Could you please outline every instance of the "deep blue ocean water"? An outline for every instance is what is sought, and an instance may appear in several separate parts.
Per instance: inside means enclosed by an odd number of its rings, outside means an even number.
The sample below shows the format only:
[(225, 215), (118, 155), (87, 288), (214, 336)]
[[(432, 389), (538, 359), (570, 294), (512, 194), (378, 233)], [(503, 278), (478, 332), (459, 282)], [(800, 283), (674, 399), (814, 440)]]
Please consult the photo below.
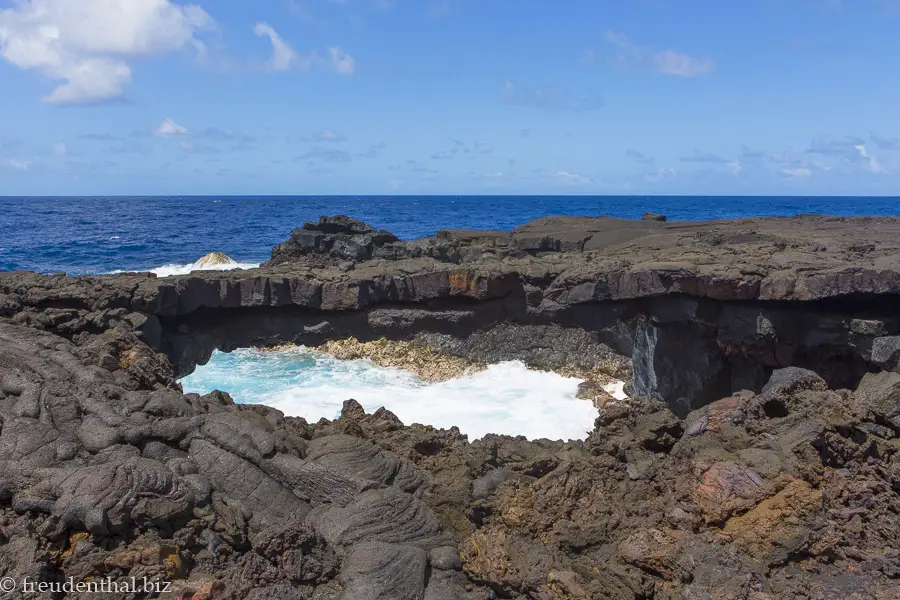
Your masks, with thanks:
[(643, 211), (661, 212), (676, 220), (692, 220), (819, 213), (839, 215), (900, 215), (900, 198), (849, 197), (553, 196), (468, 196), (416, 197), (412, 196), (346, 197), (299, 196), (291, 197), (204, 197), (0, 198), (0, 268), (76, 274), (145, 269), (171, 264), (189, 264), (210, 251), (222, 251), (240, 262), (257, 263), (266, 260), (273, 245), (287, 238), (292, 228), (323, 215), (346, 214), (409, 239), (429, 235), (442, 228), (480, 228), (511, 229), (531, 219), (549, 215), (606, 215), (638, 219)]

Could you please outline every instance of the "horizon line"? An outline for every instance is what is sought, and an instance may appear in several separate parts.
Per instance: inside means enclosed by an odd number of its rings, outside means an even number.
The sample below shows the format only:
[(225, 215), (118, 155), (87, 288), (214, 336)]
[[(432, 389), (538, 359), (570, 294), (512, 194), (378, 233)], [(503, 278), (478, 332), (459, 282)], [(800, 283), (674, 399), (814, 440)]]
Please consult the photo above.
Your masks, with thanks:
[(518, 197), (537, 198), (558, 198), (562, 197), (579, 198), (755, 198), (814, 198), (855, 199), (859, 198), (900, 199), (900, 195), (881, 195), (815, 194), (795, 195), (773, 194), (735, 194), (731, 193), (713, 194), (692, 194), (684, 193), (662, 194), (529, 194), (525, 193), (493, 194), (323, 194), (229, 194), (203, 193), (201, 194), (95, 194), (61, 195), (46, 194), (42, 195), (0, 195), (0, 200), (19, 199), (77, 199), (122, 198), (138, 199), (142, 198), (165, 199), (211, 198), (243, 198), (247, 199), (262, 198), (433, 198), (495, 197), (500, 198), (514, 198)]

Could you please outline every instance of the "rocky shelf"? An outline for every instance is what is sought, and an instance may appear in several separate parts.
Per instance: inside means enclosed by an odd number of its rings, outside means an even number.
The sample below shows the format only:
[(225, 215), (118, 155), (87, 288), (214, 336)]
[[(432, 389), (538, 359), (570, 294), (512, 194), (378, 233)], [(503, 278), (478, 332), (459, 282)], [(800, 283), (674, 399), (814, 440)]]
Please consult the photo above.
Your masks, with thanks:
[[(802, 216), (710, 222), (554, 217), (531, 222), (511, 232), (449, 231), (409, 243), (347, 217), (324, 218), (295, 230), (260, 269), (159, 278), (145, 273), (79, 277), (16, 272), (0, 274), (0, 575), (43, 579), (149, 576), (177, 580), (178, 597), (376, 600), (627, 598), (894, 598), (900, 574), (900, 373), (900, 320), (894, 307), (900, 292), (900, 219)], [(175, 381), (220, 349), (350, 339), (365, 341), (388, 337), (482, 364), (517, 358), (537, 367), (633, 373), (632, 400), (602, 408), (586, 442), (529, 441), (493, 435), (471, 443), (457, 431), (404, 425), (385, 409), (369, 415), (349, 400), (339, 420), (312, 424), (261, 406), (236, 406), (226, 394), (184, 395)]]

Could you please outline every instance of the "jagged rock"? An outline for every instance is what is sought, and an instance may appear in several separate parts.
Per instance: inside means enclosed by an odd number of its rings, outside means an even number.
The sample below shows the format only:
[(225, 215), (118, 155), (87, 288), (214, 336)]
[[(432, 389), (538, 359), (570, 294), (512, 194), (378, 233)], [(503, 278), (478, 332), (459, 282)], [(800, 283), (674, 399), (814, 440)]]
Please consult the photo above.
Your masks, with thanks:
[(278, 245), (272, 251), (272, 258), (268, 265), (276, 265), (292, 260), (310, 255), (320, 255), (340, 262), (345, 261), (352, 263), (372, 258), (376, 249), (387, 244), (399, 242), (398, 238), (389, 232), (376, 230), (362, 222), (345, 216), (328, 217), (322, 216), (319, 222), (308, 222), (303, 227), (293, 230), (288, 241)]
[(692, 564), (685, 568), (678, 564), (682, 556), (683, 538), (688, 537), (684, 532), (673, 530), (646, 529), (637, 531), (618, 544), (618, 552), (624, 561), (637, 567), (669, 581), (678, 580), (682, 578), (692, 570)]
[[(851, 219), (807, 215), (791, 218), (681, 223), (606, 218), (547, 217), (508, 231), (444, 231), (435, 236), (405, 243), (348, 217), (325, 218), (295, 230), (292, 238), (273, 251), (277, 259), (263, 269), (244, 271), (206, 271), (170, 278), (130, 274), (78, 278), (0, 272), (1, 310), (19, 323), (59, 333), (84, 345), (111, 328), (122, 327), (144, 336), (155, 353), (164, 353), (178, 375), (187, 374), (215, 348), (230, 349), (259, 341), (313, 343), (342, 338), (419, 337), (477, 362), (521, 359), (539, 368), (555, 368), (585, 360), (618, 372), (634, 361), (634, 393), (661, 396), (682, 416), (706, 403), (744, 389), (759, 391), (773, 369), (802, 364), (824, 377), (830, 387), (852, 389), (882, 356), (890, 338), (900, 334), (900, 322), (876, 298), (900, 292), (900, 250), (895, 241), (896, 219)], [(145, 386), (147, 376), (163, 371), (151, 356), (125, 357), (135, 386)], [(97, 363), (108, 367), (130, 348), (113, 348), (111, 339), (96, 342)], [(864, 226), (871, 249), (862, 255), (853, 236)], [(823, 308), (807, 312), (805, 302), (827, 301)], [(283, 309), (292, 306), (313, 310), (306, 317)], [(469, 343), (441, 342), (439, 336), (473, 341)], [(234, 308), (254, 308), (234, 319)], [(350, 256), (353, 270), (338, 267)], [(161, 376), (157, 383), (170, 386), (172, 378)], [(210, 316), (226, 310), (229, 319)], [(857, 318), (862, 308), (870, 317)]]
[(877, 421), (892, 428), (896, 434), (900, 434), (900, 374), (889, 372), (867, 374), (862, 380), (855, 393), (855, 397), (863, 409), (871, 413)]
[(886, 336), (875, 338), (872, 343), (871, 356), (872, 362), (876, 365), (886, 370), (896, 370), (900, 359), (900, 336)]
[(775, 371), (754, 402), (763, 412), (767, 417), (783, 417), (788, 415), (795, 406), (794, 400), (796, 393), (804, 391), (821, 391), (827, 389), (827, 385), (823, 378), (809, 370), (796, 367), (789, 367)]
[(765, 559), (768, 564), (784, 564), (795, 554), (808, 544), (812, 536), (813, 519), (821, 515), (822, 505), (822, 491), (810, 488), (809, 484), (801, 480), (794, 480), (774, 496), (761, 502), (745, 514), (730, 519), (725, 523), (724, 532), (733, 536), (737, 545), (753, 556)]
[[(493, 598), (892, 598), (900, 565), (900, 469), (895, 372), (890, 338), (900, 335), (900, 322), (885, 299), (900, 293), (900, 220), (802, 217), (698, 224), (548, 217), (508, 232), (453, 232), (404, 244), (344, 219), (327, 220), (304, 231), (316, 240), (280, 264), (244, 273), (208, 272), (166, 279), (142, 273), (81, 278), (0, 272), (0, 577), (122, 579), (144, 576), (176, 578), (174, 598), (250, 598), (482, 600)], [(352, 337), (400, 339), (472, 363), (519, 359), (539, 368), (634, 374), (634, 398), (602, 406), (588, 440), (568, 443), (490, 435), (472, 443), (457, 430), (404, 425), (386, 409), (369, 414), (349, 401), (338, 420), (310, 423), (262, 406), (239, 406), (224, 392), (182, 395), (175, 379), (220, 350), (256, 344), (315, 343)], [(868, 232), (866, 252), (857, 251), (860, 227)]]
[(723, 521), (733, 515), (743, 513), (773, 493), (771, 485), (746, 466), (733, 462), (714, 464), (705, 471), (695, 491), (696, 500), (706, 519), (710, 523)]

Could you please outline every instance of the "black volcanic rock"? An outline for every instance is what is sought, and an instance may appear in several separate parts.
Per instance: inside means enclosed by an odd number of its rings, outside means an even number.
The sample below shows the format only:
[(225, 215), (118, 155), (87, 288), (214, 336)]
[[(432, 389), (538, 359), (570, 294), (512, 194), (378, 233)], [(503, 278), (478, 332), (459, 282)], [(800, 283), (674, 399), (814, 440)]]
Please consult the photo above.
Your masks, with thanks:
[(401, 241), (388, 231), (378, 231), (359, 220), (340, 215), (333, 217), (322, 216), (319, 222), (307, 222), (304, 226), (293, 230), (289, 240), (275, 246), (271, 253), (271, 259), (267, 264), (271, 266), (308, 257), (312, 255), (336, 260), (359, 261), (371, 259), (376, 249), (387, 244)]
[[(470, 600), (490, 598), (892, 598), (900, 571), (900, 376), (893, 372), (900, 321), (893, 310), (900, 287), (900, 219), (801, 218), (698, 223), (548, 217), (508, 232), (449, 231), (407, 244), (341, 217), (302, 229), (313, 237), (283, 254), (285, 261), (253, 271), (205, 272), (165, 279), (143, 274), (78, 277), (0, 272), (0, 577), (130, 581), (132, 577), (172, 581), (176, 598), (254, 598)], [(486, 361), (521, 359), (540, 367), (620, 370), (632, 363), (634, 399), (604, 405), (585, 442), (529, 440), (493, 435), (472, 442), (456, 430), (403, 424), (386, 409), (369, 414), (348, 400), (338, 420), (311, 424), (264, 406), (239, 406), (224, 392), (184, 395), (174, 379), (207, 359), (212, 350), (295, 341), (309, 343), (350, 336), (406, 338), (445, 353)]]
[[(134, 344), (114, 344), (101, 336), (110, 329), (126, 330), (166, 356), (178, 376), (207, 360), (212, 350), (290, 342), (317, 343), (340, 337), (413, 339), (474, 360), (521, 359), (536, 367), (558, 368), (559, 360), (594, 362), (615, 354), (634, 364), (635, 390), (664, 399), (682, 415), (725, 394), (745, 389), (759, 391), (773, 370), (796, 365), (817, 372), (830, 386), (853, 388), (864, 374), (894, 363), (893, 341), (900, 333), (900, 320), (890, 303), (900, 292), (900, 218), (802, 217), (700, 222), (664, 222), (607, 218), (546, 217), (509, 231), (445, 230), (432, 237), (406, 242), (347, 217), (326, 218), (298, 229), (273, 251), (273, 261), (261, 270), (198, 273), (168, 278), (137, 274), (79, 277), (0, 272), (0, 315), (68, 337), (104, 356), (106, 367), (123, 364), (121, 377), (144, 381), (167, 372), (149, 357), (134, 359), (127, 351)], [(486, 344), (502, 324), (510, 333)], [(859, 231), (866, 231), (866, 245), (859, 244)]]

